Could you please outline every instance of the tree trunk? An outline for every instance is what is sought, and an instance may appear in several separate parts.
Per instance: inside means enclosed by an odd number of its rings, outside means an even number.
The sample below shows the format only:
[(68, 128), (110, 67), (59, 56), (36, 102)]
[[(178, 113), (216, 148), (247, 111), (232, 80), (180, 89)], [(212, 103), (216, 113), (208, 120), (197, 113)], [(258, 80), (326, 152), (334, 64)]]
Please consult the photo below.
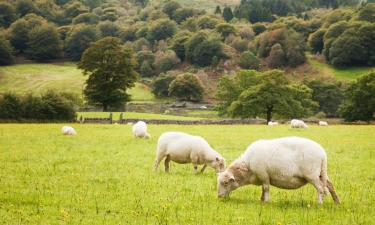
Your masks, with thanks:
[(273, 107), (268, 107), (267, 110), (266, 115), (267, 113), (267, 125), (272, 119), (272, 113)]

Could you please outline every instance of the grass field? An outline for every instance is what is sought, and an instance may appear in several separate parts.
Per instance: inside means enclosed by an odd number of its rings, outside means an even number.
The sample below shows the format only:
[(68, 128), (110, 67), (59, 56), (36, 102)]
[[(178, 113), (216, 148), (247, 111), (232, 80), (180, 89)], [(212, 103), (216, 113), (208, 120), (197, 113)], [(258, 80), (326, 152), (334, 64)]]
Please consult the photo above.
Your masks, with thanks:
[(328, 64), (320, 62), (319, 61), (312, 58), (311, 59), (311, 55), (308, 55), (308, 60), (309, 64), (320, 71), (323, 75), (327, 75), (335, 78), (341, 80), (352, 80), (356, 79), (365, 74), (371, 71), (375, 70), (375, 67), (356, 67), (344, 68), (342, 69), (336, 68)]
[[(150, 140), (134, 139), (128, 125), (85, 125), (73, 124), (79, 135), (71, 137), (60, 135), (61, 124), (0, 124), (0, 224), (276, 224), (374, 224), (375, 184), (375, 147), (374, 142), (375, 126), (334, 126), (324, 127), (312, 126), (307, 130), (292, 130), (285, 126), (274, 127), (260, 126), (181, 126), (174, 125), (156, 126), (150, 125), (149, 130), (152, 136)], [(263, 138), (271, 138), (294, 135), (310, 138), (322, 144), (328, 155), (329, 176), (335, 185), (342, 201), (342, 205), (335, 205), (331, 198), (326, 198), (323, 207), (316, 204), (316, 191), (309, 185), (297, 190), (282, 190), (272, 187), (270, 191), (271, 202), (266, 204), (259, 202), (261, 187), (250, 186), (235, 190), (228, 200), (219, 200), (216, 195), (216, 175), (210, 167), (204, 174), (193, 174), (193, 166), (172, 164), (171, 174), (165, 174), (161, 167), (157, 173), (152, 172), (157, 137), (164, 131), (177, 130), (201, 135), (230, 162), (240, 155), (250, 142)]]
[[(81, 96), (85, 81), (87, 77), (83, 75), (81, 70), (77, 69), (76, 64), (72, 63), (56, 64), (34, 64), (20, 64), (9, 66), (4, 66), (0, 67), (0, 93), (10, 91), (21, 94), (30, 93), (30, 92), (36, 94), (46, 91), (50, 89), (59, 91), (76, 93)], [(132, 96), (132, 100), (136, 102), (139, 101), (155, 101), (154, 97), (147, 86), (137, 83), (136, 86), (128, 91)]]
[[(203, 119), (197, 116), (193, 117), (194, 116), (182, 116), (168, 115), (158, 114), (148, 113), (128, 112), (124, 112), (123, 114), (124, 118), (133, 119), (147, 119), (176, 120), (196, 120)], [(77, 118), (80, 118), (81, 114), (83, 117), (92, 118), (108, 118), (109, 116), (109, 112), (78, 112), (77, 114)], [(118, 120), (121, 112), (112, 112), (113, 120)]]

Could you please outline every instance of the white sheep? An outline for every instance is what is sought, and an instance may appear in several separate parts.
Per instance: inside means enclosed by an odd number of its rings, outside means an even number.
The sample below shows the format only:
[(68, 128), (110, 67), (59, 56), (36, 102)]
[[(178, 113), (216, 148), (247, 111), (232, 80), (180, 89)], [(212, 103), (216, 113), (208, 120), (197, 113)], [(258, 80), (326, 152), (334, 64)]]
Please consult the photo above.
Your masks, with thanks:
[(76, 135), (77, 133), (73, 127), (69, 126), (63, 126), (61, 130), (62, 134), (65, 135)]
[(270, 140), (260, 140), (253, 143), (248, 147), (244, 154), (237, 159), (223, 172), (218, 174), (218, 197), (224, 197), (229, 196), (230, 192), (242, 186), (251, 184), (258, 185), (262, 185), (262, 192), (261, 201), (269, 201), (269, 185), (284, 189), (296, 189), (301, 187), (308, 183), (313, 184), (318, 193), (318, 203), (322, 204), (325, 187), (328, 189), (336, 203), (340, 203), (339, 198), (334, 189), (333, 184), (329, 181), (327, 173), (327, 157), (323, 148), (317, 143), (309, 139), (296, 137), (288, 137)]
[(155, 172), (156, 171), (160, 162), (165, 158), (164, 164), (165, 166), (165, 171), (169, 173), (169, 168), (170, 160), (180, 164), (192, 163), (194, 167), (194, 171), (197, 173), (198, 165), (203, 165), (201, 172), (205, 170), (206, 166), (208, 165), (216, 170), (216, 172), (223, 171), (225, 168), (225, 160), (219, 153), (212, 149), (205, 139), (199, 136), (195, 136), (180, 132), (165, 132), (159, 137), (157, 147), (156, 158), (154, 168)]
[(319, 126), (328, 126), (328, 123), (325, 121), (319, 121)]
[(149, 139), (151, 137), (149, 133), (147, 131), (147, 126), (145, 122), (143, 121), (139, 121), (133, 125), (132, 128), (133, 135), (136, 137)]
[(280, 123), (276, 122), (269, 121), (268, 124), (268, 126), (275, 126), (280, 125), (278, 124)]
[(291, 128), (305, 128), (305, 129), (309, 127), (307, 125), (304, 121), (296, 119), (292, 119), (291, 122)]

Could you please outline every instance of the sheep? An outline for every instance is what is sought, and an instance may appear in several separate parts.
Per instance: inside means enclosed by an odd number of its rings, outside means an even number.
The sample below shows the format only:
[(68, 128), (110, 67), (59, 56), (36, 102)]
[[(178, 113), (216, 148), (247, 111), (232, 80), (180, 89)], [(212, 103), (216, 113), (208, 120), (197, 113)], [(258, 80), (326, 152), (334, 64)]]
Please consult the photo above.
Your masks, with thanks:
[(205, 139), (199, 136), (195, 136), (180, 132), (165, 132), (159, 137), (157, 145), (156, 158), (154, 166), (154, 171), (156, 171), (161, 161), (165, 158), (164, 164), (165, 166), (165, 172), (169, 172), (170, 160), (180, 164), (193, 163), (195, 173), (199, 172), (198, 171), (198, 165), (203, 165), (201, 172), (203, 173), (207, 165), (213, 168), (217, 172), (223, 171), (225, 168), (225, 160), (219, 153), (212, 149)]
[(325, 121), (319, 121), (319, 126), (328, 126), (328, 123)]
[(307, 124), (303, 121), (302, 120), (292, 119), (290, 123), (291, 124), (291, 128), (306, 128), (304, 129), (308, 128)]
[(323, 196), (325, 188), (327, 188), (336, 204), (341, 202), (332, 184), (328, 178), (327, 171), (327, 157), (324, 149), (317, 143), (309, 139), (297, 137), (287, 137), (270, 140), (259, 140), (251, 144), (244, 153), (237, 159), (223, 172), (218, 174), (217, 182), (218, 188), (218, 197), (224, 197), (229, 196), (230, 192), (242, 186), (251, 184), (258, 185), (262, 185), (262, 191), (261, 200), (265, 202), (269, 201), (269, 185), (284, 189), (296, 189), (301, 187), (308, 183), (313, 184), (317, 191), (319, 204), (323, 204)]
[(145, 122), (143, 121), (139, 121), (133, 125), (132, 128), (133, 135), (136, 137), (149, 139), (150, 138), (151, 138), (150, 134), (147, 131), (147, 126)]
[(280, 123), (276, 122), (269, 121), (268, 124), (268, 126), (275, 126), (280, 125), (278, 124)]
[(62, 134), (65, 135), (76, 135), (77, 133), (73, 127), (69, 126), (63, 126), (61, 130)]

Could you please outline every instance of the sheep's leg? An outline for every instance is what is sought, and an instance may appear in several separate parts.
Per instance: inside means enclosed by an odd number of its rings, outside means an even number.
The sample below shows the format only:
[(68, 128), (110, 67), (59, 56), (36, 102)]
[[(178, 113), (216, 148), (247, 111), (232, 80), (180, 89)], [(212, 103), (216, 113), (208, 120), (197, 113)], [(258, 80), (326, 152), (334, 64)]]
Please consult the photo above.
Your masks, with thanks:
[(262, 187), (262, 192), (261, 201), (266, 202), (270, 201), (269, 200), (269, 184), (267, 183), (265, 184), (263, 184)]
[(321, 181), (320, 182), (319, 176), (317, 179), (309, 181), (313, 184), (317, 191), (318, 197), (318, 204), (322, 204), (323, 203), (324, 193), (324, 188)]
[(155, 161), (154, 167), (154, 171), (157, 171), (157, 169), (160, 163), (164, 157), (164, 155), (158, 155)]
[(169, 172), (170, 164), (170, 157), (168, 154), (164, 162), (165, 168), (165, 172), (169, 173), (167, 172)]
[(336, 204), (340, 204), (341, 202), (336, 192), (332, 183), (328, 180), (327, 181), (327, 187), (333, 199)]
[(204, 164), (201, 170), (201, 172), (202, 174), (205, 170), (207, 166), (208, 165)]

